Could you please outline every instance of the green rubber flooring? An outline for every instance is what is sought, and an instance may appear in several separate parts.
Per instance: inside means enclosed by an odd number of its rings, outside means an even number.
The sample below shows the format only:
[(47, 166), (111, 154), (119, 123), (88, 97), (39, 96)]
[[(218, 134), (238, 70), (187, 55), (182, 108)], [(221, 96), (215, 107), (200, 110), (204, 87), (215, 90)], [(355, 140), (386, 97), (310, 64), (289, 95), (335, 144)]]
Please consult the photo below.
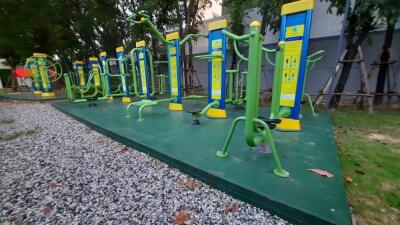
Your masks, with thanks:
[[(201, 125), (191, 125), (191, 115), (186, 112), (168, 112), (166, 102), (150, 108), (146, 108), (144, 114), (144, 121), (136, 122), (137, 108), (133, 108), (132, 118), (125, 118), (125, 106), (118, 99), (113, 102), (105, 101), (97, 101), (97, 106), (89, 108), (88, 103), (53, 103), (56, 108), (108, 136), (118, 141), (158, 158), (192, 176), (197, 178), (237, 198), (266, 210), (296, 224), (335, 224), (346, 225), (351, 224), (349, 208), (346, 199), (342, 177), (335, 144), (331, 122), (329, 115), (321, 113), (317, 118), (305, 113), (302, 123), (303, 131), (290, 133), (275, 131), (274, 136), (277, 148), (280, 154), (283, 167), (290, 172), (290, 178), (280, 178), (273, 174), (274, 165), (271, 153), (263, 153), (250, 148), (246, 144), (244, 138), (244, 123), (239, 123), (230, 146), (230, 155), (225, 158), (216, 157), (216, 151), (222, 148), (233, 119), (237, 116), (244, 114), (244, 111), (228, 110), (228, 119), (220, 120), (201, 118)], [(307, 170), (311, 168), (317, 168), (327, 170), (335, 176), (331, 178), (324, 177)], [(191, 101), (187, 100), (184, 104), (186, 108), (205, 106), (204, 102)], [(265, 111), (261, 113), (266, 115)]]
[(62, 93), (57, 92), (55, 97), (43, 97), (39, 95), (35, 95), (31, 92), (15, 92), (13, 93), (8, 93), (0, 94), (0, 98), (2, 98), (19, 101), (49, 101), (66, 99), (66, 95)]

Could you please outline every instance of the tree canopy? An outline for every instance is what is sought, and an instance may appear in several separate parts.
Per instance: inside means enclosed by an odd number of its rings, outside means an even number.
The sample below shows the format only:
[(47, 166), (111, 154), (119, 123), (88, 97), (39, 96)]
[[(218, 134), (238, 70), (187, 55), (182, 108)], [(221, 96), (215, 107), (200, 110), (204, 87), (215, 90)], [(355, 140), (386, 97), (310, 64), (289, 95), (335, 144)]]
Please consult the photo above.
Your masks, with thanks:
[(9, 64), (14, 66), (19, 63), (25, 58), (31, 56), (33, 52), (42, 52), (51, 55), (58, 55), (69, 64), (73, 61), (79, 59), (86, 59), (91, 56), (96, 56), (101, 51), (106, 51), (113, 55), (117, 46), (133, 47), (135, 41), (144, 39), (154, 45), (158, 42), (153, 42), (144, 27), (137, 26), (134, 28), (124, 19), (138, 10), (145, 10), (151, 15), (151, 19), (161, 32), (179, 29), (178, 16), (183, 20), (183, 24), (179, 24), (185, 29), (185, 33), (192, 32), (201, 20), (199, 16), (199, 10), (203, 9), (211, 4), (209, 0), (140, 0), (136, 1), (124, 0), (117, 1), (113, 0), (2, 0), (0, 4), (0, 57), (7, 59)]

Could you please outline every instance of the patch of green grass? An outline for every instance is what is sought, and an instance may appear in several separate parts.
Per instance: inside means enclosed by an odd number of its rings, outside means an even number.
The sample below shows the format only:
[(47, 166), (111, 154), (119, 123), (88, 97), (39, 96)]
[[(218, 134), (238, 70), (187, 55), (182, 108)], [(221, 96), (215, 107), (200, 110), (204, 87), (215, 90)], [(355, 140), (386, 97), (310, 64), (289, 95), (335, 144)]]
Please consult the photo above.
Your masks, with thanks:
[(345, 186), (350, 204), (358, 224), (397, 224), (400, 219), (400, 114), (398, 110), (382, 109), (376, 110), (375, 115), (370, 116), (365, 112), (346, 107), (332, 113), (335, 127), (337, 143), (344, 177), (348, 177)]
[(0, 119), (0, 125), (5, 124), (10, 124), (15, 122), (15, 120), (9, 119), (11, 120), (6, 119), (2, 119), (1, 121)]
[(9, 141), (14, 140), (22, 136), (26, 136), (34, 134), (37, 131), (33, 130), (27, 130), (29, 131), (17, 132), (13, 134), (2, 137), (0, 137), (0, 141)]

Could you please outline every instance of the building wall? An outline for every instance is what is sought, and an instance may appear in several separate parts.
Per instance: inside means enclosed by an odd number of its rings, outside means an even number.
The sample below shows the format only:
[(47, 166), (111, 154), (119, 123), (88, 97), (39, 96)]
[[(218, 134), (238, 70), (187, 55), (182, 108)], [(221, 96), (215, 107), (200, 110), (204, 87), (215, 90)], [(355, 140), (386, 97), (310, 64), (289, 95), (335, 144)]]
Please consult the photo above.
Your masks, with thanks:
[[(319, 91), (329, 77), (334, 71), (336, 64), (336, 51), (338, 43), (338, 36), (334, 37), (311, 39), (308, 52), (309, 54), (321, 50), (325, 50), (326, 54), (322, 60), (318, 62), (312, 71), (307, 75), (306, 88), (306, 92), (316, 96), (319, 92)], [(384, 32), (371, 33), (369, 40), (364, 42), (362, 48), (366, 61), (367, 71), (369, 72), (372, 68), (371, 63), (376, 60), (380, 53), (384, 37)], [(272, 86), (272, 81), (273, 67), (268, 64), (265, 58), (263, 58), (262, 73), (262, 90), (270, 90)], [(360, 68), (359, 64), (354, 64), (345, 91), (358, 91), (360, 87)], [(207, 72), (208, 70), (207, 61), (194, 61), (194, 66), (197, 74), (203, 87), (207, 88)], [(400, 55), (400, 42), (396, 41), (393, 41), (392, 52), (393, 59), (398, 59)], [(371, 74), (370, 85), (372, 91), (375, 90), (377, 72), (378, 68), (376, 66), (374, 70)], [(228, 50), (227, 65), (229, 67), (231, 63), (231, 52)], [(396, 80), (398, 85), (397, 89), (400, 93), (400, 75), (398, 75)], [(395, 34), (394, 40), (400, 40), (400, 33), (398, 30)], [(241, 70), (247, 70), (247, 63), (241, 63)], [(399, 63), (397, 62), (394, 67), (396, 72), (400, 71)], [(267, 44), (266, 47), (270, 48), (275, 47), (275, 44)], [(247, 49), (242, 50), (246, 53)]]

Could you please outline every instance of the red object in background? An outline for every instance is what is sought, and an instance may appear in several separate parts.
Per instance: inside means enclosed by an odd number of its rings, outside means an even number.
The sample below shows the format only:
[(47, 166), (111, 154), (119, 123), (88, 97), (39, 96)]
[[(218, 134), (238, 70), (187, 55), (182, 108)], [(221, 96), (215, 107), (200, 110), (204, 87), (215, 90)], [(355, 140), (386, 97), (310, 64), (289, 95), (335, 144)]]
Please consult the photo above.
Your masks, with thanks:
[(50, 75), (53, 79), (55, 76), (55, 71), (52, 69), (50, 69)]
[[(29, 69), (25, 69), (23, 66), (17, 66), (14, 72), (15, 72), (16, 77), (25, 78), (32, 77), (32, 73)], [(51, 77), (55, 77), (55, 71), (52, 69), (50, 69), (50, 75)]]
[(32, 74), (30, 70), (24, 69), (24, 67), (22, 66), (17, 66), (15, 70), (15, 73), (16, 77), (24, 77), (22, 78), (31, 77), (32, 75)]

